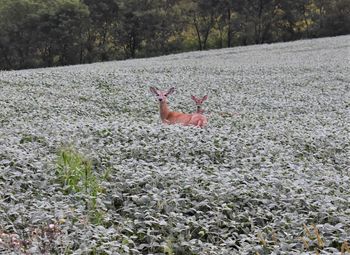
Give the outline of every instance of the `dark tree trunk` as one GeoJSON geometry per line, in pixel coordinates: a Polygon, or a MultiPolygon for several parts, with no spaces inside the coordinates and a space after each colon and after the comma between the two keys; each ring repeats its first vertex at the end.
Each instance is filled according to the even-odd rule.
{"type": "Polygon", "coordinates": [[[227,47],[232,47],[232,32],[231,17],[231,10],[228,6],[227,13],[227,18],[228,22],[227,20],[228,25],[227,40],[227,47]]]}
{"type": "Polygon", "coordinates": [[[195,15],[194,18],[193,18],[196,31],[197,34],[198,48],[201,52],[203,49],[202,43],[201,36],[198,25],[197,20],[195,15]]]}
{"type": "Polygon", "coordinates": [[[2,47],[1,48],[2,54],[5,60],[7,67],[6,65],[5,69],[12,69],[13,67],[13,66],[7,54],[5,49],[2,47]]]}

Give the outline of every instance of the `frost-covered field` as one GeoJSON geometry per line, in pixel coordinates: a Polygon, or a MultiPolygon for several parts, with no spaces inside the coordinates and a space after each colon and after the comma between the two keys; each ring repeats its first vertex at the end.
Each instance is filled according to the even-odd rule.
{"type": "Polygon", "coordinates": [[[115,254],[313,254],[340,254],[350,250],[345,242],[350,241],[350,36],[278,44],[243,47],[204,52],[188,53],[156,58],[47,69],[0,72],[0,253],[115,254]],[[85,192],[70,192],[59,182],[57,174],[59,152],[69,147],[92,162],[92,169],[102,188],[95,197],[85,192]],[[161,126],[159,117],[158,103],[149,91],[149,86],[156,86],[163,90],[175,85],[177,91],[170,98],[170,109],[191,113],[196,109],[189,95],[210,95],[204,107],[209,117],[209,125],[204,129],[176,126],[161,126]],[[92,198],[96,200],[94,206],[88,206],[92,198]]]}

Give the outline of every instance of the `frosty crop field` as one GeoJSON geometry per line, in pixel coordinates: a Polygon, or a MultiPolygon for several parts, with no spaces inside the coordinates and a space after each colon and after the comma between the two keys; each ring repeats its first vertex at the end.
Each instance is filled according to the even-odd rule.
{"type": "Polygon", "coordinates": [[[0,254],[185,254],[350,254],[350,36],[180,54],[156,58],[44,69],[0,72],[0,254]],[[209,120],[208,126],[204,129],[179,126],[165,126],[160,123],[158,101],[149,91],[150,85],[165,89],[175,86],[177,91],[168,99],[170,108],[177,111],[194,112],[196,108],[190,97],[208,95],[204,108],[209,120]]]}

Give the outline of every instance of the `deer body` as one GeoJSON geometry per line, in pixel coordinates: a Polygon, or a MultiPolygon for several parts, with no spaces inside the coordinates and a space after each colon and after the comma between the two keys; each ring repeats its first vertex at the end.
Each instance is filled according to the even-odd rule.
{"type": "Polygon", "coordinates": [[[207,123],[207,118],[203,115],[198,113],[188,114],[177,112],[170,111],[170,110],[167,103],[167,96],[173,93],[174,92],[174,88],[169,89],[167,92],[163,92],[153,87],[149,88],[153,94],[155,94],[158,98],[160,106],[160,117],[162,121],[162,123],[167,124],[178,124],[186,126],[191,125],[199,127],[204,127],[207,123]]]}

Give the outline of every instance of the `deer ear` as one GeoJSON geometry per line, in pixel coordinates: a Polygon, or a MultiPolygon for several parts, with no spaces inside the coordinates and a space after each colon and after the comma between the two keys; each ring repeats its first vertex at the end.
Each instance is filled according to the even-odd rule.
{"type": "Polygon", "coordinates": [[[158,91],[157,93],[158,89],[154,87],[150,87],[150,90],[153,94],[158,95],[158,91]]]}
{"type": "Polygon", "coordinates": [[[207,101],[208,96],[206,94],[202,99],[203,103],[206,99],[207,101]]]}
{"type": "Polygon", "coordinates": [[[167,96],[172,94],[173,92],[174,94],[175,88],[176,87],[173,87],[169,89],[166,94],[167,96]]]}
{"type": "Polygon", "coordinates": [[[196,102],[197,102],[197,98],[195,96],[191,95],[191,99],[195,101],[196,102]]]}

